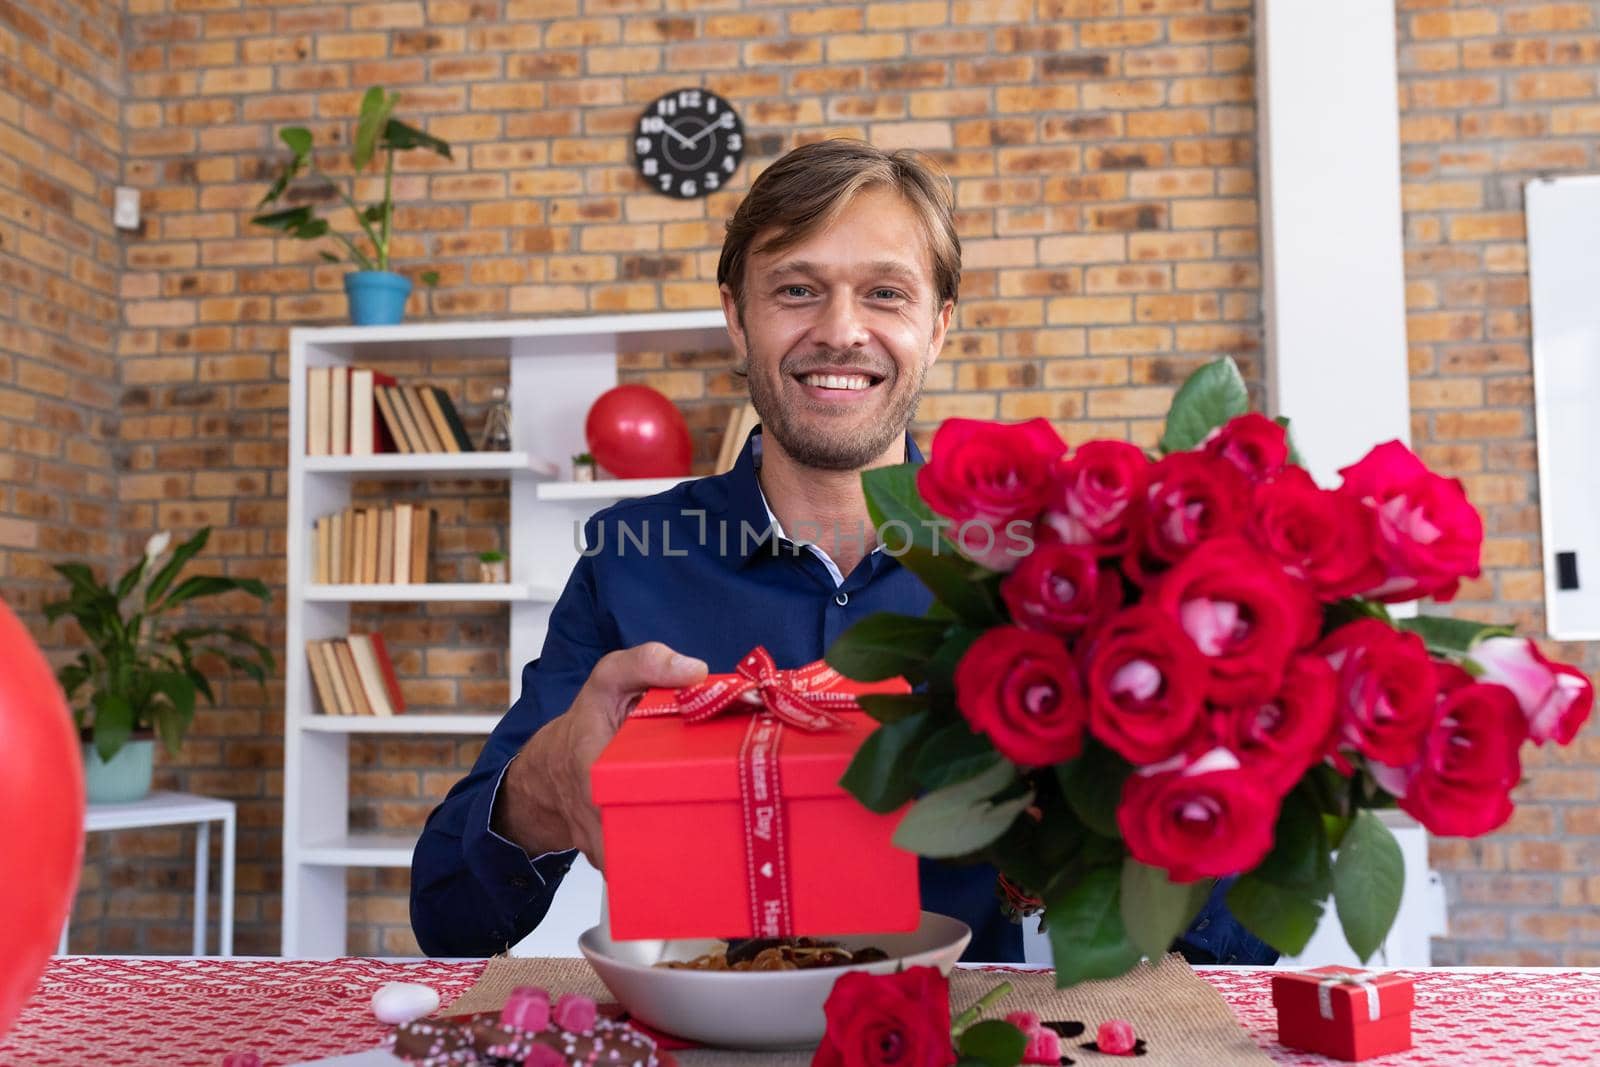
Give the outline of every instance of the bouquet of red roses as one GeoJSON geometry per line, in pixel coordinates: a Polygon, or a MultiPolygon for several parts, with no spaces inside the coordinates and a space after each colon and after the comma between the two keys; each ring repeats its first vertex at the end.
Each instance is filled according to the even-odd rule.
{"type": "Polygon", "coordinates": [[[1593,707],[1590,680],[1504,628],[1451,618],[1392,618],[1384,605],[1427,597],[1446,602],[1479,568],[1483,523],[1458,482],[1433,473],[1400,442],[1378,445],[1328,490],[1297,465],[1286,422],[1249,413],[1245,385],[1230,359],[1200,369],[1176,395],[1156,457],[1126,442],[1097,439],[1069,449],[1044,419],[1013,425],[950,419],[935,432],[930,462],[866,471],[865,495],[882,544],[929,587],[936,601],[924,618],[876,614],[847,631],[828,651],[828,663],[856,680],[905,676],[915,693],[863,697],[862,707],[882,723],[858,752],[842,783],[871,810],[889,813],[914,800],[895,836],[901,846],[928,857],[991,862],[1001,871],[1001,897],[1013,911],[1043,910],[1062,984],[1126,972],[1143,956],[1158,957],[1197,914],[1216,877],[1238,875],[1226,903],[1248,928],[1285,954],[1304,948],[1331,894],[1348,942],[1364,961],[1381,945],[1399,908],[1404,871],[1398,844],[1373,810],[1397,805],[1438,835],[1480,836],[1508,821],[1522,743],[1570,743],[1593,707]]]}

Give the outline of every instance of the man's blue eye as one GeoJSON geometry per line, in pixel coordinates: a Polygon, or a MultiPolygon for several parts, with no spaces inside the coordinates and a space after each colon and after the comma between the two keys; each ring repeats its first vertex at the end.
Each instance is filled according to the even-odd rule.
{"type": "Polygon", "coordinates": [[[792,296],[805,296],[809,291],[803,286],[794,285],[796,286],[789,286],[785,288],[785,295],[792,296]]]}
{"type": "Polygon", "coordinates": [[[874,295],[880,299],[896,299],[900,297],[900,293],[892,289],[883,288],[875,291],[874,295]]]}

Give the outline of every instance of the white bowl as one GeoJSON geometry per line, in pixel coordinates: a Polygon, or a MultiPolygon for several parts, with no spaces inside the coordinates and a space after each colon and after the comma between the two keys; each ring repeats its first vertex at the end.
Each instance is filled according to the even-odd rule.
{"type": "Polygon", "coordinates": [[[604,927],[593,927],[579,937],[579,947],[613,995],[632,1014],[645,1023],[673,1035],[709,1045],[749,1049],[787,1048],[818,1044],[826,1031],[823,1005],[839,975],[850,970],[889,974],[903,967],[928,965],[948,974],[971,939],[971,929],[958,920],[924,910],[919,927],[911,933],[826,938],[849,948],[877,946],[890,955],[886,960],[852,966],[764,972],[718,972],[655,967],[657,960],[690,960],[721,944],[714,941],[668,941],[664,952],[660,941],[612,941],[604,927]]]}

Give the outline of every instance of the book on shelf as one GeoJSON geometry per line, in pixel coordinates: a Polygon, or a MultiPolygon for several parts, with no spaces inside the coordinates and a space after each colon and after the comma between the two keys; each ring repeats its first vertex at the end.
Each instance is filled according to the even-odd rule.
{"type": "Polygon", "coordinates": [[[345,716],[358,715],[392,716],[404,712],[405,705],[393,664],[381,635],[352,633],[345,637],[307,641],[307,655],[313,689],[324,714],[345,716]]]}
{"type": "Polygon", "coordinates": [[[469,452],[476,451],[456,408],[446,392],[437,386],[423,386],[424,399],[428,404],[430,412],[435,418],[441,434],[447,441],[453,437],[455,444],[450,451],[469,452]]]}
{"type": "Polygon", "coordinates": [[[378,514],[378,535],[374,581],[386,583],[394,581],[395,533],[395,509],[391,507],[380,510],[378,514]]]}
{"type": "Polygon", "coordinates": [[[423,446],[420,451],[431,453],[440,453],[447,451],[434,428],[417,387],[401,387],[400,392],[411,413],[413,422],[418,428],[420,442],[423,446]]]}
{"type": "Polygon", "coordinates": [[[434,523],[432,508],[403,501],[386,507],[350,507],[314,520],[311,542],[311,581],[316,584],[426,584],[434,523]]]}
{"type": "Polygon", "coordinates": [[[346,641],[332,639],[331,643],[353,707],[352,714],[363,715],[372,715],[373,711],[366,697],[359,672],[356,666],[352,650],[346,641]]]}
{"type": "Polygon", "coordinates": [[[330,430],[329,453],[333,455],[342,455],[350,453],[350,369],[346,367],[332,367],[330,371],[330,398],[329,402],[330,430]]]}
{"type": "Polygon", "coordinates": [[[307,433],[306,450],[308,455],[317,456],[330,454],[331,423],[330,418],[331,394],[331,369],[326,367],[312,367],[307,369],[307,390],[306,419],[307,433]]]}

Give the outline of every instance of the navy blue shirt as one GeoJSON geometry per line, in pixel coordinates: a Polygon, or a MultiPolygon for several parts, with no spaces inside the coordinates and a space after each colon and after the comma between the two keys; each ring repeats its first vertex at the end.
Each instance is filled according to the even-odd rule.
{"type": "MultiPolygon", "coordinates": [[[[689,481],[656,496],[620,502],[592,517],[585,527],[585,551],[553,609],[542,654],[524,668],[520,696],[492,733],[473,769],[431,814],[413,856],[411,911],[414,932],[423,951],[439,956],[485,956],[504,951],[540,923],[576,853],[571,851],[530,858],[520,847],[490,831],[493,800],[507,764],[533,733],[567,710],[598,659],[608,652],[655,640],[706,662],[712,673],[728,673],[753,645],[765,645],[781,668],[797,667],[822,658],[830,644],[852,624],[878,611],[923,615],[932,596],[916,577],[883,552],[869,553],[839,585],[819,555],[771,533],[769,514],[757,480],[759,428],[749,439],[730,473],[689,481]]],[[[923,860],[920,875],[924,907],[965,921],[975,933],[966,958],[986,961],[1021,961],[1021,929],[1000,914],[991,866],[955,867],[923,860]]],[[[908,459],[923,459],[908,435],[908,459]]]]}

